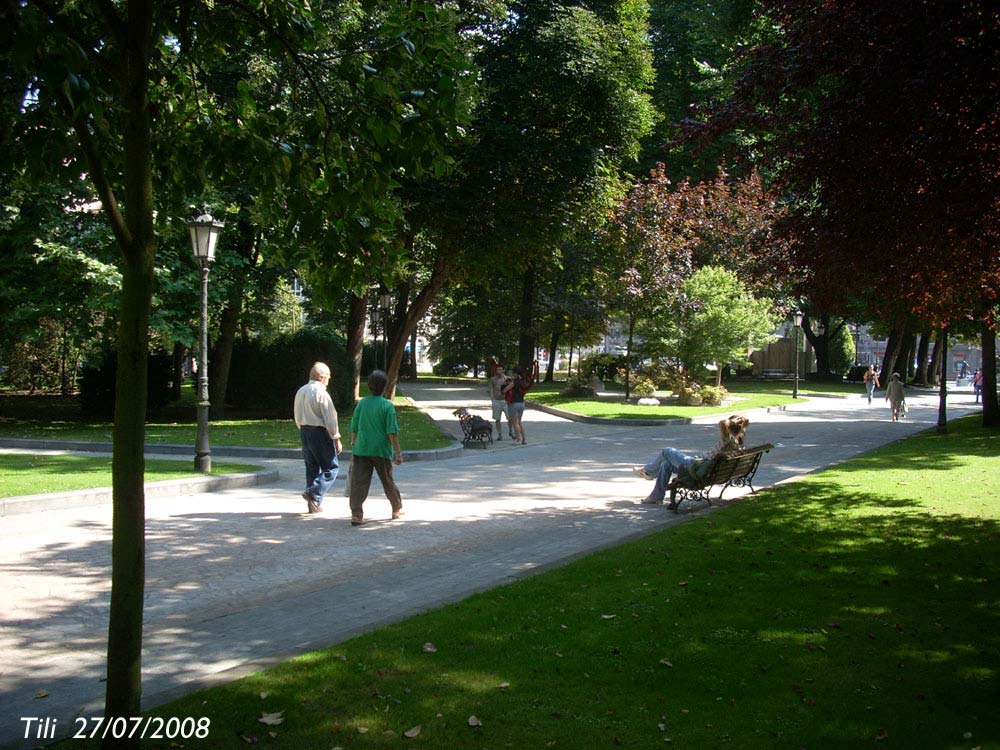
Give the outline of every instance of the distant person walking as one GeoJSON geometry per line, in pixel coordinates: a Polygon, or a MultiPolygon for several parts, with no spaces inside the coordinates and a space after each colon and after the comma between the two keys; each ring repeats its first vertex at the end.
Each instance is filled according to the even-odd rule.
{"type": "Polygon", "coordinates": [[[398,519],[402,513],[402,501],[400,492],[394,481],[392,466],[394,460],[397,465],[403,462],[402,454],[398,439],[398,428],[396,410],[391,401],[383,396],[387,383],[387,374],[381,370],[375,370],[368,376],[368,384],[371,395],[364,397],[357,403],[351,419],[352,460],[349,475],[349,492],[352,526],[364,525],[363,505],[368,496],[373,470],[377,472],[386,496],[390,501],[393,519],[398,519]]]}
{"type": "Polygon", "coordinates": [[[869,366],[863,377],[869,405],[872,403],[874,392],[880,385],[877,372],[875,370],[873,365],[869,365],[869,366]]]}
{"type": "Polygon", "coordinates": [[[898,421],[902,413],[905,413],[905,397],[904,384],[901,382],[899,373],[893,373],[886,389],[886,399],[889,403],[892,411],[892,421],[898,421]]]}
{"type": "Polygon", "coordinates": [[[514,438],[508,409],[508,404],[504,394],[504,387],[511,381],[505,374],[502,366],[498,362],[494,367],[494,372],[490,382],[490,394],[493,418],[496,424],[497,440],[502,440],[501,416],[507,418],[510,437],[514,438]]]}
{"type": "Polygon", "coordinates": [[[974,403],[979,403],[982,395],[983,379],[983,372],[982,368],[978,368],[973,376],[972,380],[974,395],[974,403]]]}
{"type": "Polygon", "coordinates": [[[309,513],[320,513],[323,498],[336,479],[339,471],[338,457],[342,450],[337,411],[327,390],[331,377],[331,371],[324,362],[315,362],[310,371],[310,381],[296,392],[293,408],[294,421],[300,432],[303,456],[306,469],[306,490],[301,494],[307,503],[309,513]]]}

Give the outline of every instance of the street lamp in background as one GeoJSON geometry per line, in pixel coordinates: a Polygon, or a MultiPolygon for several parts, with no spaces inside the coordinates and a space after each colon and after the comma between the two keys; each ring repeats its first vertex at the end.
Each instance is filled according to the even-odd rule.
{"type": "Polygon", "coordinates": [[[794,333],[794,344],[795,352],[794,365],[795,371],[792,397],[798,399],[799,383],[799,332],[803,318],[803,313],[800,311],[795,311],[792,315],[792,321],[795,328],[794,333]]]}
{"type": "Polygon", "coordinates": [[[200,265],[201,277],[200,340],[198,369],[198,397],[197,412],[198,424],[196,444],[195,469],[203,473],[211,473],[211,457],[208,432],[208,419],[209,415],[207,321],[208,277],[210,266],[214,259],[217,241],[224,223],[216,220],[207,212],[187,224],[189,230],[193,255],[200,265]]]}

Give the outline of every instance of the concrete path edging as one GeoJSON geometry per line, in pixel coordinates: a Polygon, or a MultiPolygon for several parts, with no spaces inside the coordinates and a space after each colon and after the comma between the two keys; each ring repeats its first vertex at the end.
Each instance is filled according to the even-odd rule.
{"type": "MultiPolygon", "coordinates": [[[[279,477],[279,470],[272,468],[257,471],[214,476],[164,480],[145,484],[144,494],[146,498],[172,497],[261,485],[277,481],[279,477]]],[[[43,511],[108,504],[112,502],[112,489],[108,487],[42,494],[0,498],[0,516],[4,516],[43,511]]]]}
{"type": "MultiPolygon", "coordinates": [[[[41,450],[64,450],[80,452],[112,453],[113,448],[112,442],[102,442],[38,439],[18,438],[0,438],[0,448],[34,449],[41,450]]],[[[213,445],[211,451],[214,456],[246,458],[302,460],[301,448],[262,448],[258,447],[213,445]]],[[[454,440],[451,445],[443,448],[420,450],[404,451],[404,461],[419,461],[447,459],[461,455],[464,446],[454,440]]],[[[194,455],[193,445],[147,443],[145,447],[147,454],[170,455],[194,455]]],[[[344,451],[341,455],[344,460],[350,460],[351,451],[344,451]]]]}

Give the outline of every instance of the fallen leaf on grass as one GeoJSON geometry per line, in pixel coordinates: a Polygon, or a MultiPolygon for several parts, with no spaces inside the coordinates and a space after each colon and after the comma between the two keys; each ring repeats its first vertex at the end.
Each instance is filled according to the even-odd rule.
{"type": "Polygon", "coordinates": [[[883,728],[879,730],[879,733],[875,737],[875,741],[885,741],[889,736],[887,731],[883,728]]]}
{"type": "Polygon", "coordinates": [[[661,659],[659,663],[668,667],[668,668],[672,668],[673,666],[672,662],[669,659],[665,658],[661,659]]]}
{"type": "Polygon", "coordinates": [[[368,727],[364,727],[362,726],[357,728],[358,733],[363,734],[364,734],[368,733],[369,729],[368,727]]]}
{"type": "Polygon", "coordinates": [[[284,713],[282,712],[265,713],[267,712],[261,714],[261,716],[258,720],[260,723],[271,726],[283,724],[284,719],[282,715],[284,713]]]}
{"type": "Polygon", "coordinates": [[[428,653],[437,653],[437,647],[432,643],[427,643],[423,644],[422,648],[423,652],[428,653]]]}
{"type": "Polygon", "coordinates": [[[473,715],[468,718],[468,725],[475,728],[482,726],[482,721],[473,715]]]}
{"type": "Polygon", "coordinates": [[[40,690],[35,693],[34,698],[35,699],[39,699],[48,697],[49,693],[45,690],[40,690]]]}
{"type": "Polygon", "coordinates": [[[422,728],[420,724],[403,733],[405,737],[410,738],[416,738],[420,733],[422,728]]]}
{"type": "Polygon", "coordinates": [[[503,682],[498,685],[499,690],[500,689],[506,689],[510,687],[510,683],[508,682],[503,682]]]}
{"type": "Polygon", "coordinates": [[[258,740],[256,736],[250,735],[241,735],[241,738],[248,744],[252,745],[257,744],[258,740]]]}
{"type": "Polygon", "coordinates": [[[614,619],[618,616],[614,614],[606,614],[601,616],[603,620],[604,619],[607,620],[614,619]]]}
{"type": "Polygon", "coordinates": [[[260,695],[261,700],[265,700],[268,697],[269,693],[265,692],[261,692],[260,695]]]}

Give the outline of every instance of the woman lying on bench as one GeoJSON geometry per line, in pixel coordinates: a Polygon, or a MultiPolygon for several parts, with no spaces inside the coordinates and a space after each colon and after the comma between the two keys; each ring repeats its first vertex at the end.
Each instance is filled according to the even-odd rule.
{"type": "Polygon", "coordinates": [[[743,449],[749,419],[740,415],[734,415],[719,422],[721,438],[717,445],[705,456],[691,456],[671,447],[663,449],[655,459],[642,467],[634,467],[633,472],[646,479],[655,480],[654,488],[646,499],[642,500],[642,504],[661,504],[664,500],[667,488],[674,474],[686,474],[698,478],[706,475],[714,459],[721,455],[737,453],[743,449]]]}

